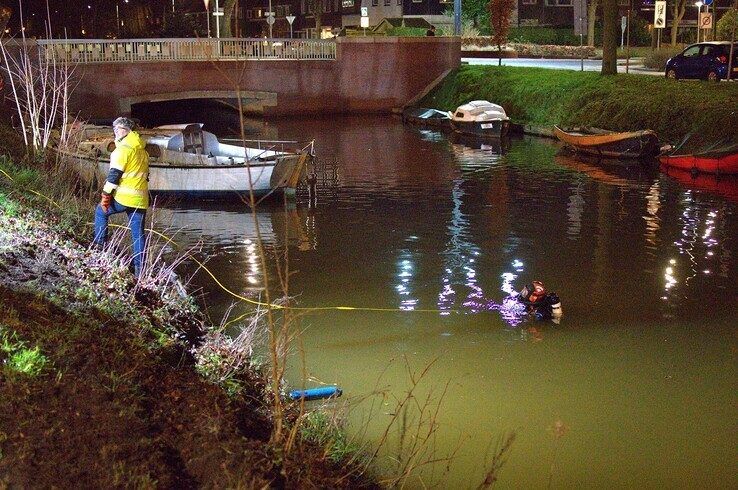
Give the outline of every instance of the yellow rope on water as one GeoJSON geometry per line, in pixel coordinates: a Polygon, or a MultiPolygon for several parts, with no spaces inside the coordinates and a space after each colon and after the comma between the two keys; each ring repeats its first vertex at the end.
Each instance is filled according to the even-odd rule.
{"type": "MultiPolygon", "coordinates": [[[[257,301],[234,292],[224,285],[222,283],[209,268],[195,257],[190,254],[190,258],[212,278],[215,283],[224,291],[235,298],[247,303],[257,306],[261,306],[276,309],[287,309],[299,311],[327,311],[331,310],[340,311],[356,311],[379,312],[408,313],[412,312],[419,313],[441,313],[442,311],[437,309],[408,309],[392,308],[370,307],[358,307],[341,305],[312,307],[286,307],[282,305],[257,301]]],[[[164,234],[155,230],[147,228],[146,231],[157,235],[176,246],[176,242],[171,238],[164,234]]],[[[226,326],[239,320],[250,313],[247,313],[235,319],[228,322],[226,326]]],[[[119,228],[130,229],[123,225],[110,224],[119,228]]],[[[455,312],[455,310],[442,310],[449,313],[455,312]]]]}
{"type": "MultiPolygon", "coordinates": [[[[234,292],[224,285],[210,269],[202,262],[190,254],[190,258],[213,279],[214,282],[225,292],[239,300],[256,306],[267,307],[274,309],[287,309],[299,311],[354,311],[377,312],[406,313],[452,313],[457,310],[417,309],[385,308],[379,307],[360,307],[340,305],[332,306],[306,307],[287,307],[283,305],[262,302],[251,299],[234,292]]],[[[177,246],[173,239],[162,233],[152,229],[147,228],[146,231],[157,235],[174,245],[177,246]]],[[[25,189],[30,192],[47,200],[61,210],[61,206],[52,199],[32,189],[25,189]]],[[[226,323],[226,326],[238,321],[251,313],[246,313],[226,323]]],[[[10,181],[15,183],[15,179],[0,167],[0,172],[6,176],[10,181]]],[[[127,226],[115,224],[108,225],[129,230],[127,226]]],[[[93,225],[88,222],[87,225],[93,225]]]]}

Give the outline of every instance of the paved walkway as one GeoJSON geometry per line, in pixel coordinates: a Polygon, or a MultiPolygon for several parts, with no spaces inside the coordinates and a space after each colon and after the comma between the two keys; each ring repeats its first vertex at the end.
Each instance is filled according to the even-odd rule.
{"type": "MultiPolygon", "coordinates": [[[[526,58],[503,58],[502,62],[502,66],[535,67],[551,69],[574,70],[582,70],[582,61],[575,59],[548,59],[526,58]]],[[[651,70],[644,67],[640,58],[631,58],[629,69],[629,73],[653,75],[656,76],[664,76],[664,72],[651,70]]],[[[498,59],[494,58],[469,58],[463,57],[463,52],[461,61],[473,65],[498,65],[498,59]]],[[[601,60],[584,59],[583,66],[584,71],[601,71],[601,60]]],[[[618,60],[618,73],[625,73],[625,60],[618,60]]]]}

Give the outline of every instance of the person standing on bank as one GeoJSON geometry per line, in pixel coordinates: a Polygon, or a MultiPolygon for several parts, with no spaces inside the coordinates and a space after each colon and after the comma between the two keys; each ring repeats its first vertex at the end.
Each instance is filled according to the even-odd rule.
{"type": "Polygon", "coordinates": [[[429,29],[426,32],[426,36],[435,36],[435,29],[436,29],[434,25],[430,25],[429,29]]]}
{"type": "Polygon", "coordinates": [[[148,192],[149,156],[145,149],[145,144],[134,129],[135,123],[130,118],[120,117],[113,122],[113,130],[115,138],[115,148],[110,157],[110,170],[103,188],[100,202],[95,211],[95,232],[93,244],[101,247],[107,242],[108,219],[111,215],[126,212],[128,219],[128,225],[131,231],[133,250],[132,260],[136,276],[140,276],[144,262],[145,248],[144,222],[149,200],[148,192]]]}

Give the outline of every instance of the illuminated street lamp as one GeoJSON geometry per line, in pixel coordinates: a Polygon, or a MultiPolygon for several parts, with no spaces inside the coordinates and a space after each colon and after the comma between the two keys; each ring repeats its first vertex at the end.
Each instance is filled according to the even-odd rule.
{"type": "Polygon", "coordinates": [[[697,22],[696,20],[697,28],[697,35],[696,42],[699,43],[700,31],[700,18],[701,8],[704,4],[701,0],[697,0],[694,4],[697,8],[697,22]]]}
{"type": "Polygon", "coordinates": [[[211,37],[210,28],[210,21],[209,0],[204,0],[204,4],[206,9],[207,31],[207,35],[209,39],[211,37]]]}
{"type": "MultiPolygon", "coordinates": [[[[119,12],[119,3],[117,0],[115,5],[116,11],[116,36],[120,38],[120,30],[121,24],[119,12]]],[[[124,0],[125,3],[128,3],[129,0],[124,0]]]]}

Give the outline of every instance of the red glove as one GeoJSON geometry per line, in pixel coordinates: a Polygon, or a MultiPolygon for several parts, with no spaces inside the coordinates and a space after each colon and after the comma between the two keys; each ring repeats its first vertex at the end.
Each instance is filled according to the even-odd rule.
{"type": "Polygon", "coordinates": [[[102,210],[106,213],[107,213],[110,206],[111,205],[112,195],[108,193],[102,192],[101,197],[100,206],[102,210]]]}

